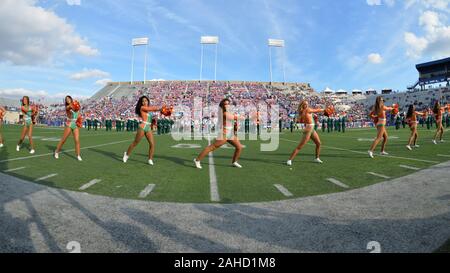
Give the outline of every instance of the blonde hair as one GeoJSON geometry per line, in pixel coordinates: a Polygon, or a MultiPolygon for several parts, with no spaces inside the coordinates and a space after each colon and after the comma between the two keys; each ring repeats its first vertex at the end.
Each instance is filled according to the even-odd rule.
{"type": "Polygon", "coordinates": [[[300,105],[299,103],[298,112],[299,114],[303,112],[306,108],[307,107],[306,105],[307,101],[306,100],[302,100],[304,101],[301,101],[300,105]]]}

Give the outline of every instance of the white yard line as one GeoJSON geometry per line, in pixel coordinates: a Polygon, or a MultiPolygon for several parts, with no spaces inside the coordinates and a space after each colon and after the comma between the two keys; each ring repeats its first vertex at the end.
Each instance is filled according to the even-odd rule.
{"type": "Polygon", "coordinates": [[[51,174],[37,179],[34,181],[37,182],[42,181],[47,179],[50,178],[57,176],[59,174],[51,174]]]}
{"type": "Polygon", "coordinates": [[[391,179],[389,178],[391,177],[387,176],[380,174],[372,172],[367,172],[368,174],[382,178],[387,179],[391,179]]]}
{"type": "Polygon", "coordinates": [[[143,191],[141,191],[140,195],[139,193],[139,198],[145,198],[152,192],[156,185],[154,184],[149,184],[143,191]]]}
{"type": "Polygon", "coordinates": [[[285,196],[288,197],[292,197],[293,195],[292,193],[283,186],[278,184],[273,185],[285,196]]]}
{"type": "Polygon", "coordinates": [[[450,158],[450,155],[439,154],[436,156],[441,157],[446,157],[450,158]]]}
{"type": "MultiPolygon", "coordinates": [[[[219,196],[217,180],[214,163],[213,153],[212,151],[209,155],[209,169],[210,183],[210,187],[211,201],[214,202],[219,202],[220,200],[220,196],[219,196]]],[[[211,143],[211,141],[209,138],[208,140],[208,145],[212,144],[211,143]]]]}
{"type": "MultiPolygon", "coordinates": [[[[9,162],[13,161],[24,160],[28,159],[35,158],[43,157],[53,155],[53,151],[52,153],[48,153],[44,154],[31,156],[8,159],[0,161],[0,163],[9,162]]],[[[122,140],[124,141],[120,141],[103,144],[86,147],[81,148],[81,150],[89,149],[94,148],[112,145],[122,143],[132,141],[130,140],[122,140]]],[[[72,150],[67,150],[62,152],[62,153],[66,153],[75,151],[75,149],[70,149],[72,150]]]]}
{"type": "MultiPolygon", "coordinates": [[[[440,163],[440,162],[428,160],[424,160],[420,159],[403,157],[387,155],[385,156],[381,156],[386,158],[403,159],[407,160],[416,161],[430,163],[436,164],[440,163]]],[[[322,147],[331,149],[345,151],[354,153],[367,155],[368,158],[368,153],[366,152],[357,151],[353,150],[335,147],[322,145],[322,147]]],[[[298,141],[293,141],[288,139],[280,138],[282,140],[291,142],[296,143],[298,143],[298,141]]],[[[315,145],[313,144],[307,143],[309,144],[307,145],[315,145]]],[[[378,156],[380,155],[374,154],[374,156],[378,156]]]]}
{"type": "Polygon", "coordinates": [[[27,167],[17,167],[19,168],[10,169],[2,171],[5,173],[12,172],[24,169],[27,167]]]}
{"type": "Polygon", "coordinates": [[[340,187],[348,189],[349,187],[349,186],[336,179],[332,178],[329,178],[326,180],[340,187]]]}
{"type": "Polygon", "coordinates": [[[420,168],[410,166],[406,165],[400,165],[398,166],[405,169],[414,170],[420,170],[420,168]]]}
{"type": "Polygon", "coordinates": [[[94,179],[89,182],[80,187],[80,188],[78,189],[83,191],[96,184],[102,181],[99,179],[94,179]]]}

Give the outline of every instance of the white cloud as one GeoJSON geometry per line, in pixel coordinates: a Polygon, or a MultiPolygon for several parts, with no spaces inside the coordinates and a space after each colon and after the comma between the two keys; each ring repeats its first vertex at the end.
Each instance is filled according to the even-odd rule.
{"type": "Polygon", "coordinates": [[[377,53],[372,53],[370,54],[369,54],[367,58],[368,62],[372,63],[373,64],[379,64],[383,62],[383,59],[381,55],[377,53]]]}
{"type": "Polygon", "coordinates": [[[395,4],[395,0],[384,0],[385,4],[390,7],[393,7],[395,4]]]}
{"type": "Polygon", "coordinates": [[[37,0],[2,0],[0,3],[0,35],[1,39],[0,48],[0,62],[9,62],[16,65],[30,65],[43,64],[47,63],[53,59],[55,55],[68,54],[74,53],[86,56],[94,56],[99,54],[98,50],[89,46],[87,40],[79,36],[75,31],[74,26],[67,23],[65,19],[50,11],[36,5],[37,0]]]}
{"type": "Polygon", "coordinates": [[[419,25],[424,27],[428,32],[433,32],[437,26],[438,27],[440,25],[439,14],[433,11],[426,11],[420,16],[419,21],[419,25]]]}
{"type": "Polygon", "coordinates": [[[22,96],[36,97],[34,98],[41,97],[45,97],[49,95],[48,92],[44,91],[45,90],[32,91],[27,89],[21,88],[15,88],[13,89],[0,89],[0,97],[11,98],[15,98],[13,99],[24,97],[22,96]]]}
{"type": "Polygon", "coordinates": [[[69,92],[65,93],[61,92],[54,94],[50,94],[44,90],[31,90],[23,88],[14,88],[10,89],[0,89],[0,97],[4,98],[15,99],[19,99],[25,96],[29,96],[31,101],[33,102],[44,99],[44,101],[52,100],[56,100],[65,98],[65,96],[69,95],[80,100],[89,98],[88,96],[82,95],[76,95],[69,92]]]}
{"type": "Polygon", "coordinates": [[[82,80],[90,78],[100,78],[109,77],[109,73],[103,71],[98,69],[88,69],[84,68],[83,71],[75,73],[70,76],[70,79],[80,81],[78,80],[82,80]]]}
{"type": "Polygon", "coordinates": [[[368,5],[371,6],[377,5],[381,5],[381,0],[366,0],[368,5]]]}
{"type": "Polygon", "coordinates": [[[441,15],[433,11],[426,11],[419,17],[419,24],[423,29],[424,35],[421,37],[411,32],[406,32],[403,37],[407,47],[407,56],[414,58],[419,58],[424,55],[433,58],[437,58],[448,57],[450,54],[450,25],[446,25],[441,22],[441,15]]]}
{"type": "Polygon", "coordinates": [[[78,6],[81,5],[81,0],[66,0],[66,3],[71,6],[76,5],[78,6]]]}
{"type": "Polygon", "coordinates": [[[97,80],[95,83],[95,85],[104,86],[105,86],[110,82],[112,82],[112,80],[108,78],[104,78],[106,79],[97,80]]]}
{"type": "Polygon", "coordinates": [[[407,55],[414,58],[419,58],[424,50],[428,47],[428,42],[425,38],[421,37],[421,38],[417,37],[414,33],[406,32],[404,35],[404,39],[408,47],[407,51],[407,55]]]}
{"type": "Polygon", "coordinates": [[[404,2],[406,10],[407,9],[408,9],[414,5],[420,5],[428,9],[435,9],[437,10],[450,12],[449,7],[449,5],[450,1],[446,0],[405,0],[404,2]]]}
{"type": "Polygon", "coordinates": [[[384,3],[384,4],[390,7],[394,6],[395,4],[395,0],[366,0],[367,4],[370,6],[378,6],[382,5],[383,1],[384,3]]]}

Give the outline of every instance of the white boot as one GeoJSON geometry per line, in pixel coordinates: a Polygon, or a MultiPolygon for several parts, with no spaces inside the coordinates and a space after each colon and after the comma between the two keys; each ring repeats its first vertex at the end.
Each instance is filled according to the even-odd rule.
{"type": "Polygon", "coordinates": [[[242,168],[242,167],[238,162],[234,162],[232,165],[237,168],[242,168]]]}
{"type": "Polygon", "coordinates": [[[129,157],[127,154],[127,152],[125,152],[123,158],[123,162],[126,163],[127,163],[127,161],[129,157]]]}
{"type": "Polygon", "coordinates": [[[324,162],[319,159],[321,158],[317,158],[313,161],[316,163],[322,164],[324,162]]]}
{"type": "Polygon", "coordinates": [[[197,169],[202,169],[201,162],[196,160],[195,158],[194,161],[194,162],[197,169]]]}

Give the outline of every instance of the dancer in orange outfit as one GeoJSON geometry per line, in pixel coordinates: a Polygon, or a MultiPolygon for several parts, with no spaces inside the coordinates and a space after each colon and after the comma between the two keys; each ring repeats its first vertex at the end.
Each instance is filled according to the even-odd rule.
{"type": "Polygon", "coordinates": [[[151,106],[149,105],[150,101],[147,96],[142,96],[138,101],[135,110],[136,115],[140,116],[141,120],[135,139],[130,145],[128,149],[124,154],[123,158],[123,162],[126,163],[135,147],[139,144],[143,137],[145,136],[149,144],[148,164],[153,166],[154,164],[153,160],[155,144],[151,126],[152,126],[152,119],[153,115],[152,112],[160,112],[166,116],[170,116],[171,112],[163,106],[164,107],[151,106]]]}
{"type": "MultiPolygon", "coordinates": [[[[316,146],[315,154],[315,158],[314,162],[319,163],[323,163],[320,159],[320,155],[321,143],[320,138],[316,130],[315,131],[315,126],[313,116],[314,113],[320,113],[325,111],[325,109],[316,109],[310,108],[308,102],[304,99],[300,104],[298,109],[299,123],[303,123],[305,127],[303,131],[303,136],[299,144],[293,152],[290,157],[286,164],[289,166],[292,166],[292,161],[297,155],[300,151],[307,143],[311,138],[316,146]]],[[[332,114],[331,112],[328,114],[332,114]]]]}
{"type": "Polygon", "coordinates": [[[216,150],[228,142],[235,147],[235,151],[232,160],[232,166],[238,168],[243,168],[238,162],[243,147],[234,131],[233,123],[237,118],[235,114],[230,112],[229,108],[230,106],[230,99],[223,99],[219,105],[219,129],[221,126],[223,127],[214,143],[206,147],[194,160],[195,167],[202,170],[201,161],[206,155],[216,150]]]}
{"type": "Polygon", "coordinates": [[[443,115],[446,109],[450,109],[449,105],[448,105],[445,107],[441,107],[439,101],[437,101],[433,109],[433,114],[435,115],[436,125],[437,123],[437,128],[433,141],[434,144],[437,144],[438,138],[441,143],[444,142],[443,139],[444,130],[442,122],[443,115]]]}
{"type": "Polygon", "coordinates": [[[55,159],[59,159],[59,154],[62,147],[65,143],[70,134],[73,134],[74,138],[75,146],[75,151],[78,161],[82,161],[80,150],[79,127],[80,129],[82,125],[81,118],[79,111],[80,111],[80,106],[78,102],[73,100],[71,96],[65,96],[65,105],[67,117],[66,125],[61,139],[56,148],[54,155],[55,159]]]}
{"type": "Polygon", "coordinates": [[[382,145],[381,151],[381,155],[389,155],[385,150],[388,139],[388,135],[386,129],[386,111],[392,111],[395,107],[386,107],[384,104],[384,99],[380,96],[378,96],[375,103],[372,114],[372,118],[377,119],[376,127],[377,129],[377,136],[372,145],[368,153],[371,158],[374,158],[373,152],[381,140],[383,140],[382,145]]]}
{"type": "Polygon", "coordinates": [[[21,136],[16,148],[17,151],[20,151],[21,146],[24,140],[26,135],[28,135],[29,140],[31,148],[30,153],[30,154],[34,154],[35,152],[34,145],[32,137],[33,129],[33,119],[36,114],[37,114],[37,110],[36,107],[30,106],[30,100],[28,96],[24,96],[21,101],[22,101],[21,112],[23,113],[24,117],[24,126],[22,130],[21,136]]]}
{"type": "Polygon", "coordinates": [[[0,106],[0,148],[3,148],[4,146],[4,142],[2,134],[3,118],[6,112],[6,109],[4,107],[0,106]]]}
{"type": "Polygon", "coordinates": [[[410,105],[407,113],[406,120],[409,126],[411,131],[411,135],[409,139],[408,145],[405,147],[409,150],[412,150],[412,147],[418,148],[417,141],[418,136],[417,127],[419,123],[417,120],[417,116],[424,116],[424,113],[415,111],[415,107],[414,105],[410,105]]]}

